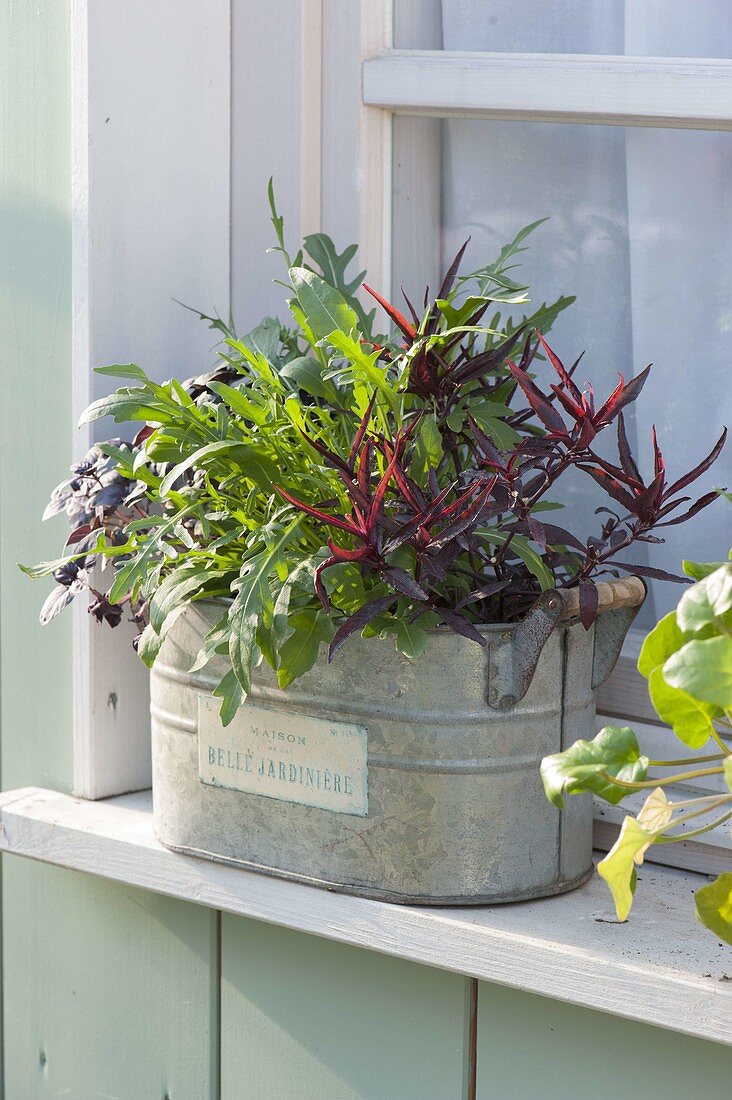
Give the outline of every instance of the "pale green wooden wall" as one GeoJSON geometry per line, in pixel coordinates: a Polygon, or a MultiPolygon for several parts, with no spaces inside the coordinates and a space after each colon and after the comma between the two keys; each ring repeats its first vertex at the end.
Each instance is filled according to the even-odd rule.
{"type": "MultiPolygon", "coordinates": [[[[120,1100],[351,1100],[464,1100],[468,982],[459,977],[256,923],[23,860],[5,859],[3,873],[5,1098],[15,1100],[116,1098],[120,1100]]],[[[71,778],[69,623],[61,620],[43,632],[35,624],[41,590],[17,574],[15,561],[54,555],[60,529],[41,529],[36,521],[50,489],[71,457],[70,392],[70,200],[68,11],[64,0],[0,0],[0,189],[0,615],[2,777],[5,788],[31,783],[69,789],[71,778]]],[[[622,1092],[661,1094],[673,1100],[700,1089],[707,1100],[729,1100],[732,1054],[718,1047],[484,984],[479,996],[478,1099],[497,1100],[583,1096],[609,1100],[622,1092]],[[613,1055],[600,1054],[609,1039],[613,1055]],[[574,1083],[563,1083],[570,1066],[574,1083]]]]}

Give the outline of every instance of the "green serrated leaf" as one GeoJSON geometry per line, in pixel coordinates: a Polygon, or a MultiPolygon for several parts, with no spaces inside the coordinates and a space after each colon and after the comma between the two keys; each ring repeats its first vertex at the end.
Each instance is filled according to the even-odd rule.
{"type": "Polygon", "coordinates": [[[332,639],[334,631],[333,625],[321,607],[291,613],[288,619],[288,624],[292,631],[279,649],[278,686],[284,689],[294,680],[312,668],[318,657],[320,646],[328,643],[332,639]]]}
{"type": "Polygon", "coordinates": [[[309,327],[316,341],[322,340],[339,331],[349,335],[357,329],[357,317],[341,293],[313,272],[303,268],[290,268],[289,275],[298,301],[305,315],[309,327]]]}

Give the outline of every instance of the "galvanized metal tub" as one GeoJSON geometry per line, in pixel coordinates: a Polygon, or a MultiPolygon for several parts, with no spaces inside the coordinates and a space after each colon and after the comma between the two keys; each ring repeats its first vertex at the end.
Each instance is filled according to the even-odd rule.
{"type": "MultiPolygon", "coordinates": [[[[206,633],[222,615],[222,603],[201,601],[185,611],[168,636],[152,672],[153,791],[155,828],[162,843],[176,850],[335,890],[402,903],[445,905],[508,902],[561,893],[582,884],[591,872],[592,805],[590,796],[574,796],[560,813],[544,797],[539,772],[540,760],[582,737],[594,737],[595,688],[609,675],[636,607],[607,610],[587,633],[558,593],[546,593],[523,624],[486,626],[486,649],[442,629],[431,632],[425,657],[413,662],[396,652],[393,640],[351,638],[330,666],[322,653],[316,666],[284,692],[278,689],[274,672],[262,665],[246,704],[228,728],[221,727],[211,690],[228,668],[223,656],[201,673],[189,673],[206,633]]],[[[642,601],[643,585],[636,581],[631,600],[642,601]]],[[[613,595],[607,606],[632,602],[613,595]]]]}

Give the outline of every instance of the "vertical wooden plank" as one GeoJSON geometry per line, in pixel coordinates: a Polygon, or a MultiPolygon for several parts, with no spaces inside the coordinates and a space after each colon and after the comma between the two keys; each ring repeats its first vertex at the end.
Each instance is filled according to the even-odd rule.
{"type": "MultiPolygon", "coordinates": [[[[359,123],[359,177],[358,196],[359,218],[359,241],[362,266],[366,268],[370,280],[387,294],[391,294],[392,221],[391,217],[392,199],[392,114],[376,108],[361,106],[359,123]]],[[[360,55],[362,61],[391,46],[393,25],[392,0],[360,0],[360,55]]]]}
{"type": "Polygon", "coordinates": [[[116,1097],[124,1100],[216,1100],[212,1023],[216,1012],[215,968],[212,957],[216,914],[210,910],[14,857],[6,857],[4,921],[5,953],[6,1093],[13,1100],[42,1100],[46,1097],[116,1097]]]}
{"type": "Polygon", "coordinates": [[[586,1096],[596,1100],[617,1100],[618,1095],[683,1097],[696,1094],[701,1086],[705,1100],[729,1100],[732,1051],[704,1041],[507,988],[480,983],[478,1007],[477,1100],[494,1100],[498,1097],[540,1097],[544,1100],[558,1100],[586,1096]]]}
{"type": "MultiPolygon", "coordinates": [[[[210,359],[211,333],[177,304],[174,298],[208,312],[229,308],[229,184],[230,16],[228,0],[212,0],[203,19],[197,0],[161,0],[153,6],[143,0],[72,0],[73,284],[74,421],[88,402],[114,388],[115,381],[92,374],[94,365],[137,361],[156,378],[191,375],[206,369],[210,359]]],[[[126,622],[112,633],[96,629],[83,607],[75,608],[74,789],[83,796],[95,799],[150,785],[148,674],[131,652],[132,625],[126,622]]],[[[82,453],[94,437],[91,429],[73,435],[74,453],[82,453]]],[[[97,438],[130,431],[104,422],[93,426],[97,438]]]]}
{"type": "Polygon", "coordinates": [[[0,407],[0,614],[2,777],[6,788],[34,783],[68,790],[71,785],[71,622],[63,616],[43,631],[38,624],[38,612],[45,594],[42,583],[33,583],[21,575],[16,564],[57,557],[61,537],[59,524],[40,525],[40,516],[53,486],[60,481],[70,461],[70,204],[68,11],[66,5],[44,0],[30,6],[15,0],[2,0],[0,7],[0,101],[4,105],[0,135],[0,373],[3,397],[0,407]]]}
{"type": "MultiPolygon", "coordinates": [[[[323,228],[334,240],[340,251],[349,243],[358,242],[359,228],[358,188],[359,184],[359,117],[361,109],[360,81],[357,77],[360,63],[359,22],[359,0],[323,0],[322,119],[322,214],[323,228]]],[[[359,251],[353,270],[361,270],[364,265],[359,251]]]]}
{"type": "MultiPolygon", "coordinates": [[[[306,43],[316,37],[311,2],[304,6],[297,0],[282,0],[276,5],[261,4],[258,0],[232,0],[231,175],[231,306],[237,327],[243,334],[268,314],[286,317],[285,292],[272,281],[286,277],[281,255],[265,255],[276,239],[268,216],[267,183],[272,176],[279,211],[284,217],[285,238],[293,255],[299,246],[301,218],[301,183],[307,172],[302,156],[301,141],[306,125],[304,114],[318,94],[314,79],[308,85],[308,93],[302,102],[300,80],[306,43]],[[303,42],[303,21],[309,22],[303,42]]],[[[314,172],[310,177],[305,220],[311,229],[314,206],[314,172]]],[[[308,121],[308,132],[319,131],[319,122],[308,121]]]]}
{"type": "MultiPolygon", "coordinates": [[[[71,461],[71,188],[68,6],[52,0],[0,0],[0,98],[6,109],[0,135],[0,361],[4,398],[0,410],[0,683],[3,781],[7,787],[36,783],[69,790],[72,783],[71,622],[63,616],[43,631],[36,621],[43,590],[19,574],[15,562],[56,557],[63,521],[42,527],[38,520],[50,491],[71,461]]],[[[42,866],[10,859],[3,861],[4,1002],[6,1095],[13,1100],[39,1100],[43,1096],[163,1098],[167,1086],[171,1100],[209,1100],[216,1067],[215,913],[42,866]]],[[[118,282],[107,285],[111,309],[119,309],[118,282]]],[[[109,261],[122,262],[111,226],[109,261]]],[[[160,310],[168,311],[171,282],[160,310]]]]}
{"type": "Polygon", "coordinates": [[[222,921],[222,1100],[431,1100],[463,1100],[466,1086],[464,1061],[467,979],[297,933],[223,914],[222,921]]]}
{"type": "MultiPolygon", "coordinates": [[[[441,225],[443,121],[437,118],[398,115],[393,117],[392,214],[392,288],[395,295],[401,286],[419,313],[425,289],[428,285],[434,295],[437,291],[441,274],[441,225]]],[[[394,8],[394,49],[442,49],[442,0],[396,0],[394,8]]]]}
{"type": "Polygon", "coordinates": [[[301,237],[321,231],[322,203],[322,90],[323,0],[302,0],[300,14],[300,231],[301,237]]]}

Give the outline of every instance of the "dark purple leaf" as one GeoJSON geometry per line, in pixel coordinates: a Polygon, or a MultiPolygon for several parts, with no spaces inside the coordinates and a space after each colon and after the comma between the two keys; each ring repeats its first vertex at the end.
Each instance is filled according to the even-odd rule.
{"type": "MultiPolygon", "coordinates": [[[[546,353],[552,365],[562,381],[562,383],[576,403],[581,403],[581,392],[564,366],[559,358],[540,333],[537,332],[538,339],[543,349],[546,353]]],[[[575,363],[575,369],[579,360],[575,363]]]]}
{"type": "Polygon", "coordinates": [[[638,483],[642,485],[642,477],[632,454],[627,437],[623,413],[621,411],[618,415],[618,422],[617,429],[619,454],[622,468],[626,475],[638,483]]]}
{"type": "Polygon", "coordinates": [[[727,435],[727,429],[725,428],[709,454],[696,467],[680,478],[669,487],[668,494],[670,495],[687,486],[697,479],[702,474],[712,465],[719,455],[725,444],[727,435]]]}
{"type": "Polygon", "coordinates": [[[508,361],[508,366],[513,376],[518,383],[532,408],[549,430],[561,436],[566,436],[567,432],[566,427],[561,417],[548,400],[539,390],[526,373],[514,363],[508,361]]]}
{"type": "Polygon", "coordinates": [[[596,585],[589,581],[580,581],[579,586],[579,595],[580,619],[585,630],[589,630],[597,616],[599,597],[598,591],[596,585]]]}
{"type": "Polygon", "coordinates": [[[377,395],[375,391],[367,407],[356,434],[349,456],[348,467],[353,470],[355,459],[361,448],[362,442],[370,421],[377,395]]]}
{"type": "Polygon", "coordinates": [[[629,573],[648,578],[669,581],[677,583],[688,583],[688,578],[670,573],[658,568],[613,560],[605,563],[611,566],[615,566],[629,573]]]}
{"type": "Polygon", "coordinates": [[[357,630],[362,630],[367,624],[394,604],[397,596],[389,595],[372,601],[364,605],[344,622],[336,632],[330,644],[328,652],[328,661],[330,662],[340,649],[349,636],[357,630]]]}
{"type": "Polygon", "coordinates": [[[578,468],[589,474],[611,496],[632,513],[636,513],[636,502],[634,497],[614,478],[601,468],[589,466],[578,462],[578,468]]]}
{"type": "Polygon", "coordinates": [[[390,567],[382,570],[382,576],[395,588],[404,595],[423,602],[429,598],[428,594],[420,584],[416,581],[414,577],[405,570],[398,567],[390,567]]]}
{"type": "Polygon", "coordinates": [[[479,632],[473,624],[466,618],[462,615],[454,611],[443,608],[436,608],[434,609],[445,624],[454,632],[485,647],[487,644],[487,638],[479,632]]]}
{"type": "Polygon", "coordinates": [[[675,525],[686,521],[711,504],[718,499],[719,495],[716,491],[712,491],[697,500],[691,508],[681,515],[667,521],[655,524],[654,527],[663,527],[675,525]]]}

